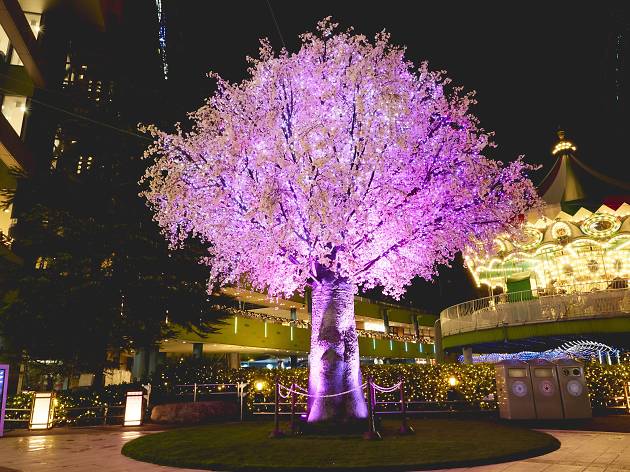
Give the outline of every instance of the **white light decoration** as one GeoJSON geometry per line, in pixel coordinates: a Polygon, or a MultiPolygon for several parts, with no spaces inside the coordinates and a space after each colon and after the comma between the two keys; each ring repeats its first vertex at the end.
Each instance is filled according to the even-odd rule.
{"type": "Polygon", "coordinates": [[[586,220],[581,226],[582,231],[587,235],[598,238],[603,238],[611,236],[618,231],[621,225],[621,221],[616,216],[602,213],[596,213],[586,220]]]}
{"type": "Polygon", "coordinates": [[[54,420],[54,392],[44,392],[42,393],[35,393],[31,409],[31,414],[29,422],[29,429],[34,430],[48,429],[52,427],[54,420]]]}
{"type": "Polygon", "coordinates": [[[124,421],[123,426],[138,426],[142,425],[144,413],[144,391],[131,391],[126,394],[124,421]]]}
{"type": "MultiPolygon", "coordinates": [[[[532,359],[543,359],[552,361],[560,359],[575,358],[585,360],[599,359],[600,363],[603,363],[603,358],[611,359],[611,355],[619,361],[620,351],[615,348],[599,342],[587,340],[580,340],[576,341],[568,341],[556,348],[540,352],[525,351],[514,353],[473,354],[473,363],[496,363],[504,360],[513,359],[522,361],[526,361],[532,359]]],[[[464,363],[464,357],[461,355],[457,358],[460,363],[464,363]]]]}

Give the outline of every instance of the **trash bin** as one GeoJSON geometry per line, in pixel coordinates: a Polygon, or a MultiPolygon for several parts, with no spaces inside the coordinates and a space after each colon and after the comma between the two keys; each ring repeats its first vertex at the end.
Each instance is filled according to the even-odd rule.
{"type": "Polygon", "coordinates": [[[552,362],[542,359],[534,359],[528,361],[532,383],[534,400],[537,419],[563,419],[563,411],[557,374],[555,366],[552,362]]]}
{"type": "Polygon", "coordinates": [[[590,418],[592,415],[592,411],[583,367],[581,363],[572,359],[560,359],[555,362],[559,383],[564,415],[567,419],[590,418]]]}
{"type": "Polygon", "coordinates": [[[497,389],[497,401],[499,408],[500,417],[506,419],[535,419],[536,415],[529,369],[527,363],[516,360],[503,360],[495,365],[495,370],[497,389]]]}

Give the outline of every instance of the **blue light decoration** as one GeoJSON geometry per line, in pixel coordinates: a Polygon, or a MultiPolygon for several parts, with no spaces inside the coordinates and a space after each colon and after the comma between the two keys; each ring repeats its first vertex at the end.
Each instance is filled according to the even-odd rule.
{"type": "MultiPolygon", "coordinates": [[[[612,363],[611,359],[616,358],[618,364],[621,358],[619,350],[605,344],[593,341],[585,340],[578,341],[569,341],[556,348],[540,352],[524,351],[516,353],[473,354],[473,363],[495,363],[505,360],[514,360],[525,361],[533,359],[543,359],[551,361],[560,359],[575,358],[587,360],[592,360],[596,359],[601,363],[612,363]]],[[[464,359],[463,355],[459,355],[458,361],[463,364],[464,359]]]]}
{"type": "Polygon", "coordinates": [[[166,30],[166,16],[162,4],[162,0],[156,0],[157,13],[159,29],[158,30],[158,40],[159,44],[160,56],[162,62],[164,79],[168,79],[168,65],[166,53],[166,39],[167,35],[166,30]]]}
{"type": "Polygon", "coordinates": [[[4,422],[6,406],[7,388],[8,380],[8,376],[9,366],[5,364],[0,366],[0,437],[4,436],[3,435],[4,429],[4,422]]]}

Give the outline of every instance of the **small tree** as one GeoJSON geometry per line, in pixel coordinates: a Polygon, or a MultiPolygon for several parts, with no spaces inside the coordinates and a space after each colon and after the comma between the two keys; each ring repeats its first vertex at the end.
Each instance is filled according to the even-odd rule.
{"type": "Polygon", "coordinates": [[[246,281],[271,295],[290,294],[311,284],[313,295],[309,393],[316,398],[309,403],[308,421],[361,418],[367,415],[361,384],[353,297],[358,288],[382,286],[385,293],[399,298],[414,276],[432,278],[437,264],[443,264],[474,241],[490,241],[537,201],[535,189],[524,173],[529,168],[519,160],[505,166],[481,155],[491,139],[468,110],[474,99],[457,87],[448,94],[449,80],[423,63],[417,71],[404,57],[404,50],[389,43],[389,35],[380,32],[373,42],[350,31],[333,34],[336,26],[327,19],[320,22],[317,33],[303,34],[300,52],[275,55],[267,41],[261,41],[260,59],[251,59],[250,77],[239,84],[230,84],[215,75],[219,90],[193,116],[193,131],[169,134],[150,127],[156,141],[146,154],[157,159],[145,174],[150,188],[144,193],[161,227],[175,247],[191,234],[208,242],[211,280],[234,285],[246,281]],[[334,397],[323,396],[347,391],[351,393],[334,397]]]}

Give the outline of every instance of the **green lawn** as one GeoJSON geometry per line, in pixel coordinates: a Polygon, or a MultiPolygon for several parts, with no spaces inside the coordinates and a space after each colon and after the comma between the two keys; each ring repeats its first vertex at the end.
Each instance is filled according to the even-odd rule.
{"type": "Polygon", "coordinates": [[[384,421],[382,431],[384,439],[380,441],[365,441],[359,436],[306,436],[268,439],[273,424],[265,422],[215,424],[169,431],[145,436],[126,443],[121,452],[134,459],[163,465],[220,470],[241,471],[281,470],[286,471],[311,470],[410,470],[440,466],[469,465],[497,462],[541,454],[559,448],[559,441],[547,434],[488,421],[471,421],[447,419],[418,419],[411,421],[417,433],[411,436],[399,436],[395,434],[399,423],[393,420],[384,421]]]}

